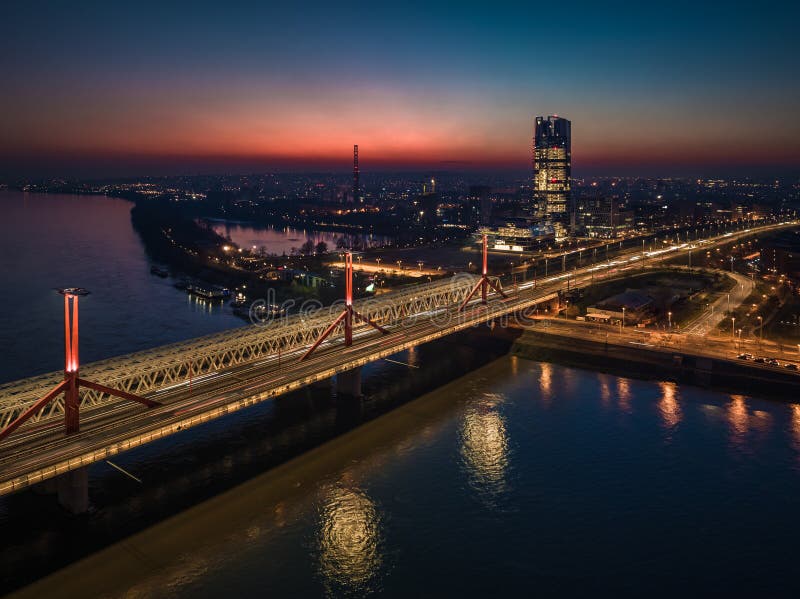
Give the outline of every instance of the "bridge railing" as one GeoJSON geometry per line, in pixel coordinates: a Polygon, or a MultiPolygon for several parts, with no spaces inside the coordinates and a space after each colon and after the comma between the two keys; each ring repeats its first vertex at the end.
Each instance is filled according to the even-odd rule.
{"type": "MultiPolygon", "coordinates": [[[[335,305],[326,307],[311,303],[297,313],[261,323],[87,364],[80,369],[87,376],[108,386],[141,395],[185,382],[192,378],[249,362],[272,357],[281,352],[285,354],[309,345],[329,326],[332,318],[342,307],[335,305]]],[[[373,298],[356,300],[353,305],[358,311],[379,324],[389,325],[408,316],[458,304],[465,297],[475,280],[473,276],[458,275],[449,279],[411,286],[373,298]]],[[[53,372],[0,385],[0,428],[4,427],[47,392],[64,374],[60,372],[53,372]]],[[[84,388],[81,392],[81,408],[88,409],[118,401],[107,394],[84,388]]],[[[63,402],[59,399],[53,402],[33,420],[40,420],[63,415],[63,402]]]]}

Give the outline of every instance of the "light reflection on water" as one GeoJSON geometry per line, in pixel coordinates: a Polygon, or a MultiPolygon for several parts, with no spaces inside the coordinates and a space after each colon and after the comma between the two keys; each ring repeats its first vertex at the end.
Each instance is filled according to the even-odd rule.
{"type": "MultiPolygon", "coordinates": [[[[340,439],[246,484],[246,491],[234,489],[138,539],[127,540],[118,554],[92,556],[85,566],[89,572],[104,572],[137,551],[148,566],[132,586],[113,579],[109,596],[218,596],[237,591],[237,597],[268,593],[275,596],[528,596],[534,587],[546,596],[589,594],[598,587],[649,590],[657,580],[665,595],[675,595],[688,585],[702,594],[745,594],[773,596],[778,585],[786,586],[800,527],[793,518],[800,489],[800,406],[708,391],[667,382],[643,381],[509,358],[503,359],[356,429],[340,439]],[[749,451],[730,451],[732,438],[749,451]],[[736,578],[753,572],[750,587],[736,578]],[[172,540],[158,554],[160,539],[172,540]]],[[[67,569],[60,577],[86,584],[74,570],[67,569]]]]}
{"type": "Polygon", "coordinates": [[[617,392],[619,404],[619,408],[624,412],[628,413],[631,409],[630,403],[631,399],[630,384],[628,379],[622,378],[617,378],[617,392]]]}
{"type": "Polygon", "coordinates": [[[380,514],[374,503],[363,490],[345,483],[336,485],[325,490],[320,516],[318,546],[319,573],[328,592],[335,595],[341,589],[353,590],[362,593],[374,591],[373,585],[382,565],[382,559],[379,548],[380,544],[380,514]]]}
{"type": "Polygon", "coordinates": [[[601,373],[597,375],[600,385],[600,398],[603,405],[607,407],[610,403],[611,397],[611,391],[609,383],[609,376],[601,373]]]}
{"type": "Polygon", "coordinates": [[[743,395],[732,394],[726,410],[729,429],[729,443],[741,453],[752,454],[756,452],[759,444],[766,438],[772,427],[773,415],[767,411],[751,408],[749,404],[750,400],[743,395]]]}
{"type": "Polygon", "coordinates": [[[662,419],[665,428],[670,432],[681,422],[682,414],[677,392],[677,385],[672,382],[660,382],[659,385],[661,392],[661,397],[659,401],[658,406],[662,419]]]}
{"type": "Polygon", "coordinates": [[[794,404],[790,406],[792,415],[791,422],[791,428],[796,446],[799,452],[800,450],[800,404],[794,404]]]}
{"type": "Polygon", "coordinates": [[[468,406],[464,413],[461,432],[461,444],[460,453],[469,475],[470,485],[483,495],[495,496],[500,495],[506,490],[505,472],[508,466],[508,442],[505,421],[499,410],[503,399],[499,394],[486,394],[480,401],[468,406]]]}
{"type": "Polygon", "coordinates": [[[539,379],[540,385],[541,398],[546,401],[551,399],[552,387],[553,382],[552,379],[552,365],[548,363],[541,363],[540,366],[541,371],[539,379]]]}

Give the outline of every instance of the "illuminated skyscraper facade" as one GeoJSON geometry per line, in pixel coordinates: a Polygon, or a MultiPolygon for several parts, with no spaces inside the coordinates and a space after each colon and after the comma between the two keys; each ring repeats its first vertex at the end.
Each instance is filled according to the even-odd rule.
{"type": "Polygon", "coordinates": [[[570,223],[572,210],[571,201],[571,121],[557,116],[536,117],[533,147],[533,198],[536,215],[565,225],[570,223]]]}

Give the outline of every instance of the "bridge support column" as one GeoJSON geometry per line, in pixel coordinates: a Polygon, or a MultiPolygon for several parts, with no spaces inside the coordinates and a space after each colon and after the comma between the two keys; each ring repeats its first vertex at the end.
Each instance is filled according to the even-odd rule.
{"type": "Polygon", "coordinates": [[[58,477],[57,482],[58,500],[60,505],[73,514],[82,514],[88,511],[89,505],[88,482],[88,467],[83,467],[68,472],[58,477]]]}
{"type": "Polygon", "coordinates": [[[342,398],[357,399],[362,397],[361,382],[361,367],[356,368],[345,372],[342,372],[336,375],[336,386],[337,398],[342,398]]]}

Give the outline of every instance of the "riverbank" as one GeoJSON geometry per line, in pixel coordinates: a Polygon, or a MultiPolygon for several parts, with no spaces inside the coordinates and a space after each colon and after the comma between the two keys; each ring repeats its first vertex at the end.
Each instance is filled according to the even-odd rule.
{"type": "Polygon", "coordinates": [[[538,361],[553,362],[565,365],[592,369],[617,375],[646,379],[666,380],[747,395],[761,396],[795,401],[800,394],[800,376],[795,372],[783,371],[779,368],[762,367],[748,361],[696,354],[688,348],[682,350],[673,348],[645,347],[643,343],[618,343],[584,338],[538,329],[527,330],[513,343],[512,354],[519,357],[538,361]]]}

